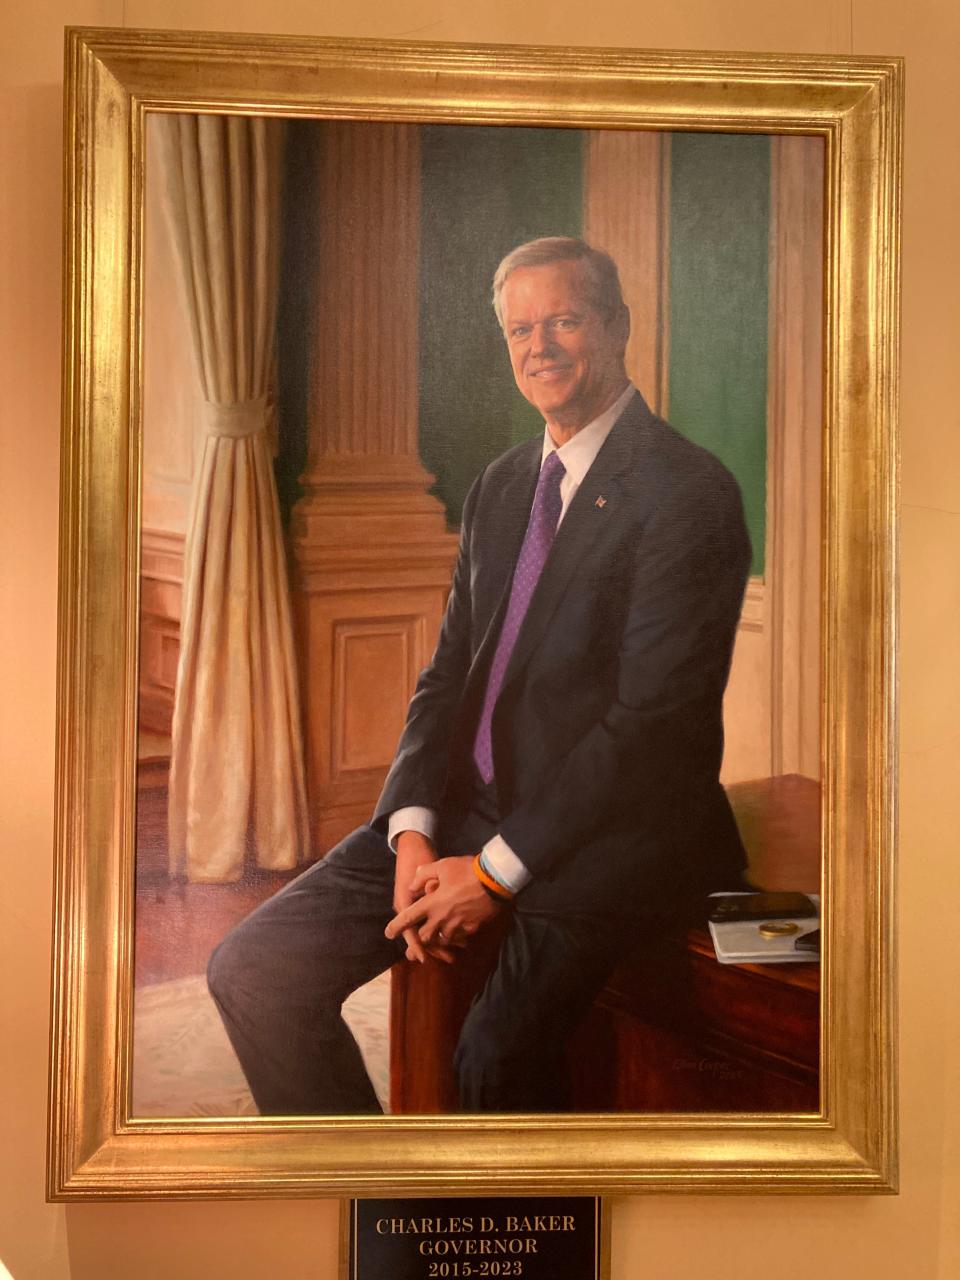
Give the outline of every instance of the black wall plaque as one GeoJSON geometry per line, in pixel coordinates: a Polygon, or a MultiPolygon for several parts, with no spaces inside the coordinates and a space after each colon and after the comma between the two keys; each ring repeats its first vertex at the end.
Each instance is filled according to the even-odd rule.
{"type": "Polygon", "coordinates": [[[602,1280],[601,1203],[598,1197],[473,1197],[469,1198],[363,1199],[349,1202],[349,1244],[344,1280],[529,1280],[602,1280]]]}

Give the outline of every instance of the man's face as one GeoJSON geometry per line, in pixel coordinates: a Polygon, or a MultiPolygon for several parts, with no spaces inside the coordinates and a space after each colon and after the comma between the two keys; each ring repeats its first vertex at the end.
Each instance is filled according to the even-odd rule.
{"type": "Polygon", "coordinates": [[[582,428],[609,407],[626,383],[622,358],[629,326],[626,313],[607,322],[591,301],[581,263],[561,260],[550,264],[518,268],[508,276],[501,293],[501,312],[514,376],[519,390],[541,413],[549,425],[570,432],[582,428]]]}

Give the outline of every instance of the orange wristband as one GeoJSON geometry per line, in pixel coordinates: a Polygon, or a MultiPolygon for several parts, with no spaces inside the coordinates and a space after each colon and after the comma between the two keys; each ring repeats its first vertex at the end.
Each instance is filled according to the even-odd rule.
{"type": "Polygon", "coordinates": [[[488,893],[502,901],[511,901],[514,896],[508,889],[490,876],[484,869],[481,862],[481,855],[477,854],[473,862],[473,869],[481,884],[488,893]]]}

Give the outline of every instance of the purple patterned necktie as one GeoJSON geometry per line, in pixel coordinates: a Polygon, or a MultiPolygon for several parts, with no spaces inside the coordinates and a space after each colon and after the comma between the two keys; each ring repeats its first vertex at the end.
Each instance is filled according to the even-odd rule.
{"type": "Polygon", "coordinates": [[[489,784],[494,774],[491,732],[493,711],[502,686],[505,673],[520,630],[555,536],[562,508],[560,485],[566,470],[555,450],[549,454],[541,468],[525,535],[512,580],[509,602],[488,676],[483,706],[473,749],[474,761],[484,782],[489,784]]]}

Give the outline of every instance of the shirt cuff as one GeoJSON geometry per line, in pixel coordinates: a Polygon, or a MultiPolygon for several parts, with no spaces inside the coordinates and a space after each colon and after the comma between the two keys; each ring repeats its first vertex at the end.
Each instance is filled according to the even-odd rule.
{"type": "Polygon", "coordinates": [[[430,840],[434,840],[438,823],[437,813],[433,810],[422,806],[409,806],[396,810],[390,814],[388,822],[388,842],[395,853],[396,851],[396,839],[404,831],[410,830],[418,832],[430,840]]]}
{"type": "Polygon", "coordinates": [[[480,863],[483,870],[499,884],[513,894],[519,893],[531,880],[531,873],[500,835],[495,835],[483,847],[480,854],[480,863]]]}

